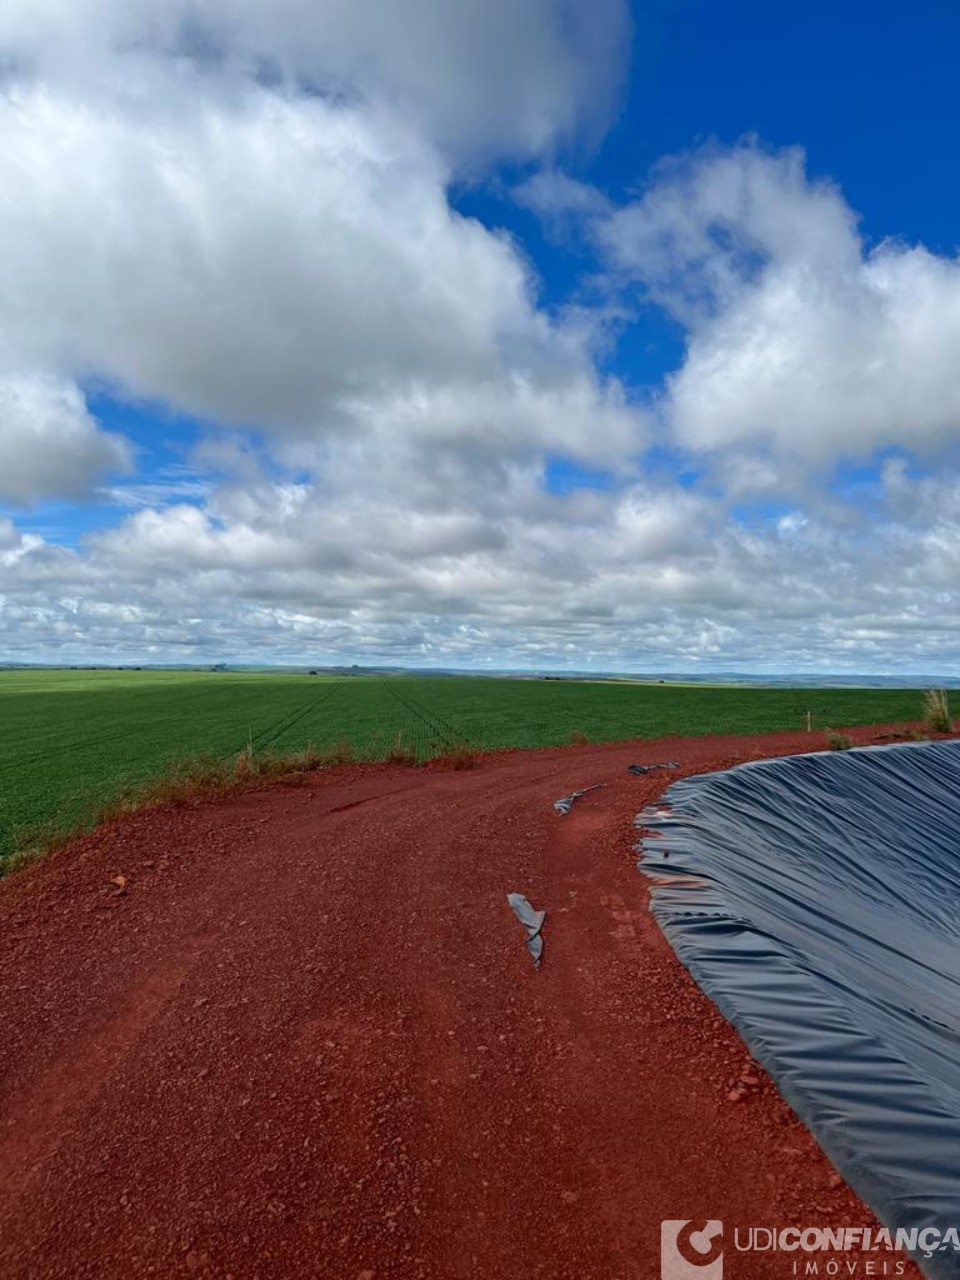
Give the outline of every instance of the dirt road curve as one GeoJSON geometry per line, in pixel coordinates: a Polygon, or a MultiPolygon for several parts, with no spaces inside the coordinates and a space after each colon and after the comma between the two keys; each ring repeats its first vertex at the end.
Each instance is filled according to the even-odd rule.
{"type": "MultiPolygon", "coordinates": [[[[810,748],[803,734],[753,739],[687,740],[504,754],[466,772],[382,766],[335,769],[307,783],[188,810],[141,814],[0,885],[0,1275],[5,1280],[210,1276],[241,1280],[543,1277],[547,1280],[657,1280],[661,1218],[721,1218],[727,1226],[860,1224],[872,1221],[765,1080],[737,1102],[727,1098],[748,1060],[741,1042],[693,985],[647,914],[645,887],[634,866],[632,818],[677,774],[627,775],[625,764],[675,758],[691,773],[753,756],[810,748]],[[504,895],[516,889],[547,910],[544,967],[535,972],[504,895]],[[551,805],[568,791],[603,781],[564,818],[551,805]]],[[[790,1256],[727,1254],[727,1280],[790,1276],[790,1256]]]]}

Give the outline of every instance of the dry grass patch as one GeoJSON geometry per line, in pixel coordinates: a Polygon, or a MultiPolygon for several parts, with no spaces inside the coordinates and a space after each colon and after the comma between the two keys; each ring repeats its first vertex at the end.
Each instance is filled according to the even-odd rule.
{"type": "Polygon", "coordinates": [[[162,807],[182,808],[253,788],[262,783],[276,781],[288,785],[304,785],[310,774],[326,767],[353,762],[353,745],[345,739],[324,751],[312,746],[288,753],[257,751],[248,746],[233,757],[196,756],[175,761],[163,774],[140,785],[125,788],[112,801],[100,808],[92,821],[64,827],[52,822],[42,827],[18,833],[14,851],[0,861],[0,878],[26,866],[94,829],[140,811],[162,807]]]}
{"type": "Polygon", "coordinates": [[[949,711],[948,696],[946,690],[942,688],[934,688],[925,691],[923,698],[924,722],[929,732],[950,734],[954,731],[949,711]]]}
{"type": "Polygon", "coordinates": [[[479,756],[477,752],[465,744],[458,744],[446,751],[439,758],[440,762],[456,771],[475,768],[479,762],[479,756]]]}
{"type": "Polygon", "coordinates": [[[402,731],[397,733],[396,739],[388,751],[385,757],[386,762],[391,764],[412,765],[416,763],[416,752],[404,742],[402,731]]]}

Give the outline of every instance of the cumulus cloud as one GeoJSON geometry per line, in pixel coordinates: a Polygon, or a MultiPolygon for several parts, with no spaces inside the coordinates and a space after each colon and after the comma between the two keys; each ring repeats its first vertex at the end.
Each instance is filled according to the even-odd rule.
{"type": "Polygon", "coordinates": [[[927,671],[951,652],[960,616],[952,586],[960,553],[960,507],[955,488],[890,469],[879,492],[886,518],[832,521],[796,509],[776,519],[732,522],[722,499],[633,480],[615,491],[546,494],[534,469],[512,465],[494,489],[444,498],[440,484],[430,499],[384,477],[362,490],[260,481],[217,489],[203,508],[184,503],[138,511],[74,552],[5,529],[7,551],[1,631],[10,652],[77,660],[108,651],[138,661],[158,655],[208,660],[260,657],[297,661],[310,654],[344,660],[625,668],[888,670],[894,665],[927,671]],[[891,578],[891,562],[910,570],[891,578]]]}
{"type": "MultiPolygon", "coordinates": [[[[623,72],[629,33],[629,12],[623,0],[457,0],[275,0],[268,7],[255,0],[8,0],[0,14],[0,42],[19,71],[90,88],[117,59],[164,58],[208,76],[256,80],[333,97],[383,102],[457,158],[537,155],[588,126],[601,126],[613,104],[623,72]]],[[[150,73],[141,65],[136,73],[141,79],[150,73]]]]}
{"type": "Polygon", "coordinates": [[[573,240],[580,225],[585,221],[600,221],[613,213],[614,207],[611,201],[595,187],[572,178],[558,169],[543,168],[538,170],[518,186],[512,194],[519,205],[529,209],[537,215],[555,238],[563,240],[573,240]]]}
{"type": "MultiPolygon", "coordinates": [[[[9,6],[0,20],[0,35],[20,57],[0,96],[0,235],[6,252],[0,360],[64,379],[94,379],[207,419],[310,441],[328,434],[412,432],[440,441],[460,435],[471,448],[542,449],[545,435],[574,453],[609,454],[637,441],[640,422],[616,381],[597,377],[583,325],[553,321],[538,309],[530,267],[513,241],[452,210],[447,196],[451,164],[417,114],[392,107],[383,61],[407,56],[386,37],[396,21],[412,39],[433,39],[451,92],[472,46],[474,26],[507,42],[504,75],[537,97],[557,78],[556,102],[547,94],[536,130],[507,101],[506,114],[521,133],[504,139],[491,124],[491,147],[539,147],[562,133],[577,100],[569,77],[610,71],[599,48],[592,60],[569,42],[576,25],[615,26],[615,2],[588,22],[584,6],[534,0],[523,6],[414,4],[405,26],[391,7],[289,4],[285,21],[263,22],[255,5],[198,6],[9,6]],[[351,94],[330,96],[306,88],[310,63],[343,46],[358,67],[351,94]],[[254,72],[256,59],[282,58],[277,41],[289,42],[291,85],[254,72]],[[88,59],[105,74],[83,76],[88,59]],[[553,68],[555,43],[565,69],[553,68]],[[367,50],[365,33],[384,47],[367,50]]],[[[505,105],[477,64],[478,83],[458,83],[461,101],[505,105]]]]}
{"type": "Polygon", "coordinates": [[[872,512],[802,493],[786,513],[743,515],[737,501],[784,491],[785,460],[815,466],[905,440],[935,451],[953,437],[957,407],[948,354],[957,339],[956,263],[895,242],[867,249],[838,189],[808,180],[800,152],[706,151],[662,167],[644,195],[623,208],[558,169],[558,148],[601,124],[617,89],[628,20],[623,0],[395,0],[280,0],[268,10],[250,0],[12,0],[0,10],[0,245],[0,499],[23,508],[51,495],[81,496],[107,476],[114,519],[72,545],[0,515],[0,641],[20,658],[300,658],[593,667],[775,665],[881,666],[892,637],[913,666],[942,651],[956,612],[948,583],[960,556],[960,501],[892,462],[877,483],[872,512]],[[669,312],[688,333],[687,356],[651,408],[596,363],[597,337],[632,305],[546,311],[522,245],[453,209],[451,185],[496,161],[543,163],[516,196],[567,234],[587,222],[602,242],[615,282],[669,312]],[[149,461],[129,484],[116,475],[149,453],[98,425],[81,390],[92,385],[138,406],[141,436],[150,405],[190,415],[205,425],[182,469],[162,476],[149,461]],[[591,467],[568,492],[552,492],[550,469],[558,459],[591,467]],[[661,458],[677,445],[708,465],[679,480],[661,458]],[[913,582],[890,584],[887,566],[897,556],[910,562],[913,582]]]}
{"type": "Polygon", "coordinates": [[[51,495],[82,496],[107,473],[128,470],[131,464],[130,450],[123,439],[100,429],[87,410],[83,395],[75,384],[49,377],[17,373],[0,376],[0,499],[26,506],[51,495]]]}
{"type": "Polygon", "coordinates": [[[535,347],[549,336],[530,303],[525,267],[508,245],[448,209],[437,161],[416,139],[391,125],[315,100],[291,100],[253,89],[235,106],[201,102],[189,120],[175,111],[145,127],[135,116],[75,103],[46,89],[12,91],[0,104],[0,127],[6,144],[0,157],[0,235],[11,250],[6,292],[21,322],[11,336],[35,358],[108,375],[139,393],[164,398],[196,414],[263,427],[324,428],[349,397],[416,380],[492,378],[500,372],[499,340],[535,347]]]}
{"type": "Polygon", "coordinates": [[[815,465],[871,454],[875,449],[905,441],[920,450],[938,451],[960,433],[960,377],[955,354],[960,343],[960,261],[893,240],[865,247],[854,214],[835,185],[807,178],[801,150],[770,152],[746,144],[731,150],[706,149],[660,167],[647,193],[599,224],[598,233],[622,276],[639,284],[652,301],[670,310],[687,330],[687,351],[682,367],[669,379],[662,407],[678,442],[694,450],[719,450],[749,445],[815,465]]]}

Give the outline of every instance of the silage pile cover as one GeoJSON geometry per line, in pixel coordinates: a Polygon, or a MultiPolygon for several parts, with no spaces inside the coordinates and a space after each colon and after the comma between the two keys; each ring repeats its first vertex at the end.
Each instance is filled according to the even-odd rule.
{"type": "MultiPolygon", "coordinates": [[[[638,825],[659,833],[643,840],[640,868],[653,879],[652,909],[676,952],[699,984],[731,1020],[842,1173],[888,1227],[960,1226],[960,742],[946,741],[806,755],[746,764],[724,772],[679,780],[663,796],[670,814],[651,809],[637,818],[638,825]]],[[[952,1251],[921,1264],[933,1276],[960,1277],[960,1262],[952,1251]]]]}

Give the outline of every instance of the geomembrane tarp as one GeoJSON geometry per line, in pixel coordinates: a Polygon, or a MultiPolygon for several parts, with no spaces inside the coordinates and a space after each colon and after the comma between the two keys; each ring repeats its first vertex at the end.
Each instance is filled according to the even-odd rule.
{"type": "Polygon", "coordinates": [[[544,945],[541,932],[547,912],[536,910],[524,895],[517,893],[507,893],[508,903],[527,933],[527,947],[536,968],[540,967],[544,945]]]}
{"type": "MultiPolygon", "coordinates": [[[[748,763],[724,772],[679,780],[661,798],[669,813],[652,808],[636,820],[659,834],[642,840],[640,869],[652,879],[652,909],[670,943],[699,985],[724,1012],[843,1175],[888,1227],[960,1227],[960,742],[947,741],[821,753],[748,763]]],[[[929,1276],[960,1278],[960,1256],[951,1250],[920,1262],[929,1276]]]]}

